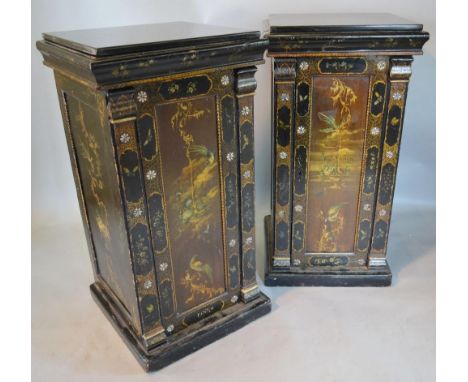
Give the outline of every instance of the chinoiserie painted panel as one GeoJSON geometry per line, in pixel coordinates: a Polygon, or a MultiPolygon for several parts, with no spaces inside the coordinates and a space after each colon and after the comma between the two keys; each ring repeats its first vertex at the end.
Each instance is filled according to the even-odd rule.
{"type": "Polygon", "coordinates": [[[172,252],[177,305],[179,314],[221,295],[225,290],[223,245],[220,194],[220,171],[217,142],[215,98],[211,96],[166,104],[160,104],[156,108],[159,141],[164,192],[167,208],[167,227],[172,252]]]}
{"type": "Polygon", "coordinates": [[[356,229],[357,207],[361,174],[361,164],[365,131],[365,124],[369,82],[369,78],[362,76],[347,77],[343,76],[318,76],[313,78],[311,143],[309,150],[309,166],[308,170],[309,188],[307,227],[310,227],[306,241],[306,251],[314,253],[352,253],[354,249],[354,237],[356,229]]]}

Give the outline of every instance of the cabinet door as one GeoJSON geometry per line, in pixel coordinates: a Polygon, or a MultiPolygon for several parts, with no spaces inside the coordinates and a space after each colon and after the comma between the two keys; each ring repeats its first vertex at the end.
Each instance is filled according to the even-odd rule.
{"type": "Polygon", "coordinates": [[[380,158],[383,118],[386,103],[388,59],[384,57],[356,57],[326,58],[298,59],[295,89],[295,132],[292,179],[293,199],[291,209],[291,253],[292,265],[326,270],[347,267],[358,267],[366,265],[368,256],[374,210],[377,174],[380,158]]]}
{"type": "Polygon", "coordinates": [[[237,301],[240,290],[239,203],[237,110],[232,70],[174,77],[149,84],[144,84],[137,88],[138,113],[137,126],[142,162],[162,320],[165,327],[176,331],[204,317],[237,301]]]}

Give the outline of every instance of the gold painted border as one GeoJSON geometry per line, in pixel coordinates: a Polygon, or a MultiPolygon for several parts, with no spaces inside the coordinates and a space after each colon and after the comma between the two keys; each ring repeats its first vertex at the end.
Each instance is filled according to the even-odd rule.
{"type": "Polygon", "coordinates": [[[149,251],[150,261],[154,257],[154,253],[151,238],[151,233],[147,219],[147,215],[144,190],[143,172],[142,172],[140,151],[137,145],[137,135],[135,119],[124,118],[120,121],[115,122],[111,124],[112,133],[115,144],[116,160],[122,193],[122,199],[125,207],[124,210],[127,233],[135,282],[135,288],[137,296],[142,332],[143,335],[156,331],[161,332],[161,313],[159,309],[159,296],[153,262],[148,273],[144,275],[137,275],[133,264],[135,261],[135,247],[132,238],[132,230],[138,223],[146,228],[148,236],[149,251]],[[140,175],[140,185],[142,188],[142,196],[136,201],[131,202],[127,200],[127,191],[125,187],[124,177],[122,169],[121,158],[126,152],[131,152],[136,155],[138,163],[138,171],[140,175]],[[147,328],[143,318],[144,317],[143,308],[141,304],[142,300],[146,296],[154,296],[158,307],[158,318],[154,324],[147,328]],[[142,215],[138,217],[133,216],[132,211],[136,208],[142,209],[142,215]],[[129,138],[128,142],[120,142],[120,136],[125,133],[129,138]],[[144,287],[145,281],[149,281],[152,285],[148,288],[144,287]]]}
{"type": "MultiPolygon", "coordinates": [[[[222,160],[227,173],[220,178],[223,198],[222,203],[223,210],[226,211],[226,206],[227,201],[226,197],[225,188],[226,180],[230,175],[234,175],[236,180],[236,192],[239,188],[239,170],[236,162],[223,162],[228,152],[237,152],[238,130],[237,128],[236,97],[232,87],[232,79],[230,85],[225,91],[219,94],[217,103],[219,120],[218,120],[220,135],[220,158],[222,160]],[[224,99],[229,97],[232,101],[234,116],[233,114],[234,126],[232,141],[229,143],[224,142],[224,132],[222,126],[222,103],[224,99]]],[[[240,279],[241,275],[240,256],[240,249],[241,243],[239,242],[240,234],[239,223],[240,211],[240,198],[238,193],[236,194],[237,208],[237,224],[233,227],[228,228],[226,212],[225,211],[223,216],[224,238],[224,250],[227,258],[226,262],[226,288],[236,293],[240,292],[240,279]],[[237,272],[236,287],[231,289],[231,274],[229,271],[231,258],[235,256],[239,257],[236,264],[237,272]],[[235,240],[235,246],[231,247],[227,244],[231,240],[235,240]]]]}
{"type": "Polygon", "coordinates": [[[241,235],[241,241],[240,245],[242,249],[242,259],[240,268],[241,282],[240,280],[241,289],[244,294],[247,287],[256,285],[256,271],[252,279],[246,279],[244,276],[244,254],[252,249],[255,253],[256,238],[255,215],[255,201],[256,197],[255,188],[255,170],[254,166],[255,160],[255,143],[254,118],[254,100],[252,94],[244,94],[237,97],[238,111],[237,109],[238,121],[238,130],[237,139],[239,143],[237,153],[238,157],[239,169],[238,182],[240,194],[239,204],[241,235]],[[240,141],[241,135],[241,126],[247,122],[251,124],[253,141],[251,142],[252,146],[253,157],[248,163],[244,164],[240,161],[241,151],[241,145],[240,141]],[[247,185],[253,185],[253,215],[254,217],[253,226],[250,231],[245,230],[243,222],[244,211],[243,206],[242,192],[247,185]],[[244,107],[248,107],[250,111],[247,115],[243,115],[242,110],[244,107]],[[251,176],[247,179],[243,175],[246,171],[250,171],[251,176]],[[246,240],[247,237],[252,238],[252,242],[247,244],[246,240]]]}
{"type": "Polygon", "coordinates": [[[375,200],[378,190],[379,165],[382,155],[380,147],[381,143],[383,129],[383,120],[388,100],[388,79],[389,61],[388,57],[378,57],[372,57],[373,67],[369,90],[367,125],[362,161],[360,190],[356,228],[354,244],[354,251],[359,257],[357,265],[364,265],[368,263],[369,248],[373,230],[373,220],[375,204],[375,200]],[[377,169],[374,184],[374,193],[364,193],[365,181],[366,164],[368,156],[368,151],[373,147],[377,147],[377,169]],[[383,99],[382,111],[376,115],[371,112],[371,104],[373,97],[372,93],[375,86],[379,83],[385,84],[385,92],[383,99]],[[361,223],[366,220],[370,221],[370,227],[368,243],[365,249],[359,249],[359,232],[361,223]],[[376,135],[372,135],[372,128],[376,127],[380,129],[380,133],[376,135]],[[378,64],[384,63],[384,68],[379,70],[378,64]],[[371,208],[364,208],[367,204],[371,208]]]}
{"type": "MultiPolygon", "coordinates": [[[[293,149],[295,126],[294,122],[295,112],[295,80],[286,81],[274,79],[274,84],[275,130],[274,141],[275,147],[274,154],[275,188],[273,197],[275,201],[274,206],[274,223],[273,227],[274,237],[274,247],[273,262],[272,266],[275,267],[275,259],[291,258],[291,249],[292,217],[291,208],[293,197],[291,184],[294,174],[292,164],[294,160],[291,155],[293,149]],[[278,116],[279,110],[284,106],[288,107],[290,114],[290,120],[289,143],[287,146],[282,146],[278,143],[279,127],[279,120],[278,116]],[[289,173],[289,191],[288,202],[283,206],[279,204],[277,198],[279,186],[278,170],[281,165],[286,165],[289,173]],[[286,250],[278,250],[276,243],[277,226],[282,220],[289,226],[288,239],[288,244],[286,250]],[[283,93],[289,94],[289,98],[284,100],[280,99],[283,93]],[[279,157],[281,152],[285,152],[287,156],[284,158],[279,157]]],[[[281,65],[289,66],[293,63],[288,65],[284,63],[281,65]]]]}
{"type": "Polygon", "coordinates": [[[297,60],[296,67],[296,80],[295,84],[296,92],[296,100],[294,125],[292,126],[294,139],[293,158],[293,165],[291,181],[292,183],[292,207],[291,212],[292,216],[291,233],[291,267],[307,267],[306,251],[307,223],[307,214],[309,194],[309,174],[310,152],[312,121],[312,109],[313,105],[312,101],[313,87],[313,73],[315,70],[315,60],[313,60],[302,57],[297,60]],[[305,191],[303,195],[297,195],[295,185],[295,164],[296,152],[301,145],[306,151],[306,158],[304,178],[305,178],[305,191]],[[300,116],[297,110],[298,97],[299,95],[297,91],[298,87],[303,83],[307,84],[309,88],[308,96],[309,100],[307,113],[303,116],[300,116]],[[293,245],[293,241],[294,227],[297,222],[302,222],[304,226],[302,245],[300,250],[296,250],[293,245]],[[305,131],[303,135],[297,134],[297,128],[304,125],[305,131]],[[296,211],[296,205],[302,205],[302,211],[296,211]]]}
{"type": "Polygon", "coordinates": [[[378,186],[376,193],[375,218],[373,223],[372,240],[370,251],[370,257],[375,258],[385,258],[387,249],[391,216],[393,204],[393,195],[394,195],[399,155],[404,119],[405,106],[408,88],[408,80],[390,80],[389,100],[387,108],[387,119],[385,127],[385,136],[382,147],[382,159],[379,167],[378,186]],[[380,186],[382,176],[381,172],[383,167],[388,164],[392,165],[394,170],[393,174],[391,196],[389,202],[383,205],[379,202],[380,186]],[[401,117],[397,140],[395,144],[391,146],[386,142],[388,133],[388,126],[390,122],[388,119],[388,113],[395,104],[401,108],[401,117]],[[384,221],[387,226],[386,236],[383,249],[375,249],[373,245],[375,229],[379,221],[384,221]],[[395,100],[394,96],[396,93],[400,93],[400,98],[395,100]],[[386,154],[391,152],[391,158],[386,154]]]}

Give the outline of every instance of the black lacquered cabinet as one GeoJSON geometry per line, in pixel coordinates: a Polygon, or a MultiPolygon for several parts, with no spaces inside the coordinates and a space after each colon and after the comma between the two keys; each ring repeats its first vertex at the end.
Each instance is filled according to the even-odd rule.
{"type": "Polygon", "coordinates": [[[382,286],[391,284],[391,273],[386,260],[386,253],[406,99],[413,55],[422,54],[422,47],[429,37],[420,25],[386,14],[341,14],[335,15],[275,15],[270,17],[268,29],[269,46],[268,55],[273,58],[272,111],[272,215],[265,218],[268,260],[265,285],[337,285],[341,286],[368,285],[382,286]]]}
{"type": "Polygon", "coordinates": [[[94,271],[95,283],[90,286],[93,297],[145,369],[156,370],[212,342],[270,311],[270,300],[259,290],[256,280],[254,210],[254,112],[253,97],[256,87],[254,76],[257,64],[262,64],[267,42],[255,31],[246,31],[186,23],[161,24],[44,34],[44,40],[37,43],[45,64],[53,68],[81,212],[94,271]]]}

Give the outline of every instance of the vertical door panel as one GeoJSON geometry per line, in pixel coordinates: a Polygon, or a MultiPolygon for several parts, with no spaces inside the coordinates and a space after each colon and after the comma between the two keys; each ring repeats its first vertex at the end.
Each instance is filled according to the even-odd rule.
{"type": "Polygon", "coordinates": [[[176,296],[179,314],[206,302],[224,293],[225,288],[223,239],[220,194],[220,168],[218,154],[215,96],[205,97],[158,105],[156,111],[159,133],[162,168],[162,175],[165,198],[167,205],[168,233],[171,246],[176,296]]]}
{"type": "Polygon", "coordinates": [[[315,76],[313,80],[311,137],[309,157],[309,184],[307,225],[310,229],[306,241],[306,251],[314,253],[353,253],[360,183],[363,149],[366,126],[366,111],[368,98],[369,76],[315,76]]]}

